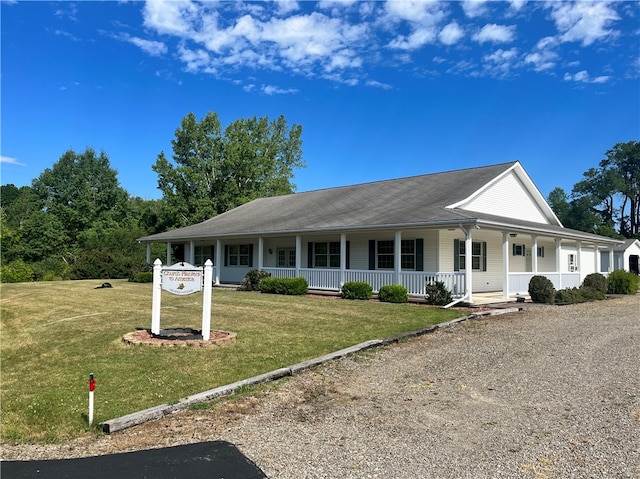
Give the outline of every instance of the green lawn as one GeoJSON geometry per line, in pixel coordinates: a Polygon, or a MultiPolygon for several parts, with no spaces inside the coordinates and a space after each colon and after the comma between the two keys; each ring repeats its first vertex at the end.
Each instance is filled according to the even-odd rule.
{"type": "MultiPolygon", "coordinates": [[[[138,328],[151,328],[151,285],[114,280],[112,289],[93,289],[102,281],[78,281],[1,284],[1,339],[0,346],[1,434],[3,442],[54,442],[87,433],[88,375],[96,374],[95,423],[161,404],[174,402],[183,397],[322,355],[369,339],[382,338],[460,317],[462,312],[416,305],[353,301],[329,298],[283,296],[213,289],[211,328],[237,332],[238,338],[232,345],[216,348],[162,348],[122,343],[122,335],[138,328]]],[[[163,292],[161,327],[201,327],[202,295],[176,296],[163,292]]]]}

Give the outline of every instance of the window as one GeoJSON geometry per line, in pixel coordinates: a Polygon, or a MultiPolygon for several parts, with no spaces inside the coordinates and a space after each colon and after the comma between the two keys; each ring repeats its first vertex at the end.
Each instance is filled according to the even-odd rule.
{"type": "Polygon", "coordinates": [[[250,245],[246,244],[242,245],[228,245],[228,260],[227,264],[230,266],[250,266],[250,245]]]}
{"type": "Polygon", "coordinates": [[[568,257],[568,268],[569,272],[574,272],[578,271],[577,260],[577,256],[574,254],[569,254],[568,257]]]}
{"type": "Polygon", "coordinates": [[[277,267],[295,268],[296,252],[295,248],[280,248],[276,250],[277,260],[277,267]]]}
{"type": "Polygon", "coordinates": [[[525,245],[521,244],[513,244],[512,248],[513,250],[513,256],[525,256],[526,250],[526,249],[525,245]]]}
{"type": "MultiPolygon", "coordinates": [[[[472,242],[472,251],[471,262],[472,270],[479,271],[487,271],[486,262],[487,249],[486,242],[472,242]]],[[[466,270],[467,258],[466,260],[465,241],[463,240],[454,240],[454,271],[466,270]]]]}
{"type": "Polygon", "coordinates": [[[544,257],[544,246],[540,246],[538,247],[537,248],[537,257],[544,257]]]}
{"type": "Polygon", "coordinates": [[[313,256],[314,260],[313,266],[317,268],[327,267],[332,268],[340,268],[340,242],[317,242],[313,244],[314,252],[313,256]]]}
{"type": "Polygon", "coordinates": [[[204,264],[208,258],[215,264],[214,246],[208,245],[203,246],[195,246],[194,253],[194,265],[204,265],[204,264]]]}
{"type": "Polygon", "coordinates": [[[401,268],[408,270],[414,270],[416,263],[416,255],[415,240],[401,240],[401,268]]]}
{"type": "Polygon", "coordinates": [[[394,269],[394,241],[385,240],[383,241],[377,241],[377,265],[378,269],[394,269]]]}

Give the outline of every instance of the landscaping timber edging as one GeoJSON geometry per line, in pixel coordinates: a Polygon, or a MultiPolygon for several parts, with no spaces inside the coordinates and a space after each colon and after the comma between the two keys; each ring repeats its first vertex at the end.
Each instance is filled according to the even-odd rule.
{"type": "Polygon", "coordinates": [[[155,420],[187,408],[195,404],[213,400],[217,398],[230,395],[245,386],[254,385],[283,378],[340,358],[354,355],[365,350],[395,343],[410,338],[424,335],[442,328],[449,327],[461,322],[481,317],[522,311],[521,307],[510,308],[486,311],[475,313],[443,323],[389,337],[385,339],[376,339],[367,341],[315,358],[298,363],[288,367],[278,369],[252,377],[183,398],[176,403],[160,405],[100,423],[103,433],[110,434],[151,420],[155,420]]]}

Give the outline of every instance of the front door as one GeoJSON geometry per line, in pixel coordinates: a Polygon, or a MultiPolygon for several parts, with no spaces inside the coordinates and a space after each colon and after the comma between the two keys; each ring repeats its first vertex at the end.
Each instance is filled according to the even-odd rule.
{"type": "Polygon", "coordinates": [[[637,275],[640,274],[639,260],[639,256],[637,255],[630,255],[629,260],[629,271],[637,275]]]}

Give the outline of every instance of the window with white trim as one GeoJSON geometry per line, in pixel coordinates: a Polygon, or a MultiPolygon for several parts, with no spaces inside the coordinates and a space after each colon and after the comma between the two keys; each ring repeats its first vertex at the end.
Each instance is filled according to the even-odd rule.
{"type": "MultiPolygon", "coordinates": [[[[486,242],[474,242],[472,244],[472,253],[471,260],[472,270],[477,271],[486,271],[487,269],[486,265],[487,251],[486,242]]],[[[455,244],[457,247],[457,251],[454,251],[455,256],[454,261],[454,270],[459,271],[466,270],[467,259],[466,258],[466,248],[464,240],[455,240],[455,244]]]]}
{"type": "Polygon", "coordinates": [[[215,264],[215,246],[211,245],[196,245],[194,249],[194,264],[200,266],[204,265],[207,259],[210,259],[213,264],[215,264]]]}
{"type": "Polygon", "coordinates": [[[415,270],[416,262],[416,253],[415,240],[401,240],[401,269],[406,270],[415,270]]]}
{"type": "Polygon", "coordinates": [[[394,240],[380,240],[376,244],[377,269],[394,269],[394,240]]]}
{"type": "Polygon", "coordinates": [[[313,267],[318,268],[340,268],[340,242],[315,242],[313,245],[314,252],[313,256],[314,260],[313,267]]]}
{"type": "Polygon", "coordinates": [[[227,264],[230,266],[249,266],[250,264],[249,258],[250,254],[250,245],[246,244],[241,244],[239,245],[228,245],[228,251],[227,264]]]}

